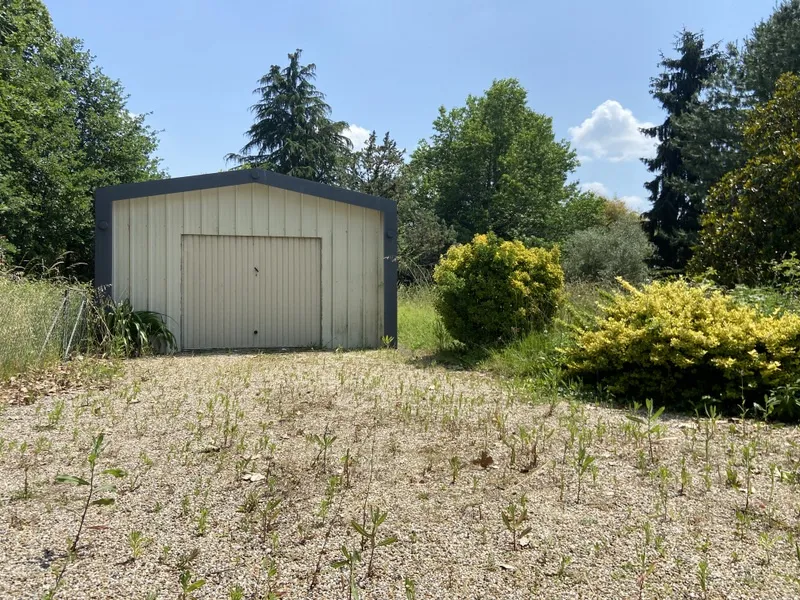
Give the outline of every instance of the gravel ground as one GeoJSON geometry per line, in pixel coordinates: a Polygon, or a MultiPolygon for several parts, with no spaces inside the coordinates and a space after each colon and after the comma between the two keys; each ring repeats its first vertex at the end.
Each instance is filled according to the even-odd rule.
{"type": "Polygon", "coordinates": [[[387,513],[375,540],[396,536],[397,542],[376,548],[371,577],[369,542],[355,567],[354,580],[364,598],[800,598],[800,528],[800,436],[796,427],[770,427],[754,422],[663,417],[649,444],[645,431],[620,410],[558,399],[476,373],[415,366],[391,351],[375,352],[175,356],[128,361],[123,374],[106,391],[66,392],[26,405],[0,406],[0,598],[41,598],[66,563],[57,598],[269,598],[348,598],[348,571],[330,565],[342,556],[341,547],[360,550],[360,537],[350,522],[361,523],[371,506],[387,513]],[[90,506],[77,550],[67,562],[67,549],[78,527],[88,487],[54,483],[59,473],[88,478],[87,454],[95,434],[103,431],[107,445],[97,461],[96,486],[115,483],[116,491],[98,490],[93,498],[115,497],[114,506],[90,506]],[[513,503],[519,516],[511,528],[523,534],[516,545],[502,515],[513,503]],[[205,582],[182,597],[181,572],[187,585],[205,582]],[[120,479],[99,472],[114,467],[127,473],[120,479]],[[131,532],[140,532],[140,543],[131,543],[131,532]]]}

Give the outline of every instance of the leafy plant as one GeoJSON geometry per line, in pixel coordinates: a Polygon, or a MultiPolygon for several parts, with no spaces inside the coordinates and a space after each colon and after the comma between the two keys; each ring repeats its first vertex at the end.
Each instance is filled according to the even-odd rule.
{"type": "Polygon", "coordinates": [[[322,459],[323,468],[327,471],[327,455],[334,442],[338,439],[336,435],[329,433],[327,425],[322,435],[316,434],[307,434],[307,441],[314,443],[317,447],[319,451],[312,462],[312,466],[318,463],[322,459]]]}
{"type": "Polygon", "coordinates": [[[195,579],[192,573],[188,569],[180,571],[179,580],[181,591],[180,600],[192,600],[194,597],[193,593],[203,587],[207,582],[203,579],[195,579]]]}
{"type": "MultiPolygon", "coordinates": [[[[109,506],[114,504],[115,498],[108,496],[98,498],[94,497],[99,493],[114,491],[114,487],[110,485],[98,486],[96,482],[97,472],[97,464],[105,448],[103,444],[105,434],[101,433],[93,438],[90,451],[87,457],[87,461],[89,468],[89,475],[88,480],[80,476],[74,475],[58,474],[55,479],[55,483],[67,484],[87,488],[85,497],[77,530],[70,542],[68,549],[70,555],[74,555],[78,547],[88,511],[91,506],[109,506]]],[[[70,556],[68,556],[58,574],[54,585],[46,595],[47,598],[52,599],[66,571],[70,556]]],[[[99,475],[108,475],[115,478],[122,478],[127,474],[121,469],[112,467],[103,470],[99,475]]]]}
{"type": "Polygon", "coordinates": [[[388,515],[388,511],[382,511],[377,507],[370,507],[369,524],[360,524],[354,520],[351,521],[351,526],[361,537],[361,547],[362,551],[369,550],[369,558],[367,572],[367,576],[371,577],[373,573],[373,561],[376,548],[392,545],[399,539],[395,536],[390,536],[382,538],[378,537],[379,528],[385,521],[388,515]]]}
{"type": "Polygon", "coordinates": [[[164,316],[154,311],[134,310],[128,299],[118,302],[109,300],[100,308],[101,324],[100,337],[113,354],[129,357],[138,356],[153,349],[171,352],[176,348],[176,341],[173,334],[167,325],[164,316]]]}
{"type": "Polygon", "coordinates": [[[558,249],[526,248],[520,241],[503,241],[493,234],[475,236],[471,243],[451,247],[434,270],[434,279],[437,285],[436,307],[448,332],[456,339],[468,345],[494,344],[499,340],[508,341],[534,330],[541,330],[552,320],[562,296],[563,278],[558,249]]]}
{"type": "Polygon", "coordinates": [[[533,529],[529,526],[524,526],[528,519],[527,498],[524,493],[518,501],[512,500],[501,512],[501,516],[504,526],[512,534],[512,547],[515,551],[518,547],[518,540],[528,534],[533,529]]]}
{"type": "MultiPolygon", "coordinates": [[[[88,510],[90,506],[105,506],[114,505],[115,499],[111,497],[94,498],[98,492],[113,491],[113,486],[97,486],[95,481],[97,462],[105,448],[103,444],[105,434],[101,433],[93,438],[91,450],[87,458],[87,462],[89,466],[89,480],[78,476],[61,474],[55,477],[56,483],[68,484],[87,488],[87,493],[84,501],[78,528],[70,545],[70,551],[74,552],[78,546],[88,510]]],[[[127,474],[121,469],[112,467],[103,470],[100,474],[120,478],[127,474]]]]}
{"type": "Polygon", "coordinates": [[[663,426],[658,422],[665,409],[663,406],[655,411],[652,399],[647,399],[645,403],[646,405],[646,413],[644,418],[633,413],[625,413],[626,418],[636,423],[644,428],[644,434],[648,442],[648,451],[651,464],[655,463],[654,450],[653,444],[654,440],[661,436],[663,432],[663,426]]]}
{"type": "MultiPolygon", "coordinates": [[[[687,408],[710,397],[719,399],[722,410],[736,414],[744,398],[749,405],[762,399],[772,388],[793,383],[800,374],[800,355],[795,351],[800,345],[800,315],[764,316],[751,307],[741,306],[723,292],[704,285],[694,285],[683,279],[649,284],[640,290],[622,281],[625,292],[613,294],[591,328],[578,328],[575,344],[566,348],[567,375],[602,383],[611,392],[630,399],[651,398],[674,408],[687,408]]],[[[794,415],[775,411],[776,418],[789,418],[794,415]]]]}
{"type": "Polygon", "coordinates": [[[357,566],[361,560],[361,553],[355,549],[349,549],[343,544],[340,549],[342,558],[331,563],[332,568],[347,568],[349,578],[348,593],[349,600],[359,600],[360,596],[360,590],[357,584],[356,578],[357,566]]]}
{"type": "Polygon", "coordinates": [[[152,542],[152,538],[145,537],[141,531],[135,530],[129,533],[128,538],[128,543],[131,550],[131,555],[133,560],[140,558],[143,552],[144,548],[152,542]]]}

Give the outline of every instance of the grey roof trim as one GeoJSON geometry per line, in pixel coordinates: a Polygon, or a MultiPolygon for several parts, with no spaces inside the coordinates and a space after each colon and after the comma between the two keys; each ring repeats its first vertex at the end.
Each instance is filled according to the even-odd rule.
{"type": "Polygon", "coordinates": [[[397,204],[392,200],[259,169],[250,169],[110,186],[97,189],[95,195],[95,286],[110,296],[113,277],[113,242],[112,238],[113,220],[112,202],[119,200],[184,192],[252,183],[258,183],[383,212],[384,237],[384,335],[393,339],[392,346],[397,346],[397,204]]]}
{"type": "Polygon", "coordinates": [[[253,183],[258,183],[310,195],[385,212],[396,210],[396,203],[388,199],[353,191],[338,187],[302,179],[260,169],[223,171],[217,173],[124,184],[100,188],[96,192],[96,199],[110,201],[183,192],[253,183]]]}

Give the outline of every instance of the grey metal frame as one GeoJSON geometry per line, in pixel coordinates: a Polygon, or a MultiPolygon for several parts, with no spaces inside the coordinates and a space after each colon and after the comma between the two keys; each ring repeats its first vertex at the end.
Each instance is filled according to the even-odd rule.
{"type": "Polygon", "coordinates": [[[384,237],[384,335],[391,337],[396,348],[397,340],[397,204],[392,200],[259,169],[250,169],[127,184],[98,188],[95,193],[95,286],[110,294],[113,277],[113,244],[112,240],[113,220],[113,202],[119,200],[176,193],[254,183],[258,183],[383,212],[384,237]]]}

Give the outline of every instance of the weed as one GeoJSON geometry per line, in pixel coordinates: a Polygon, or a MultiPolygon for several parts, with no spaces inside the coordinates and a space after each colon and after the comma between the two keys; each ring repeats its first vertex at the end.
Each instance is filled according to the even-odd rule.
{"type": "Polygon", "coordinates": [[[208,529],[208,520],[209,512],[208,508],[204,507],[200,509],[200,510],[196,520],[196,534],[201,537],[207,533],[208,529]]]}
{"type": "Polygon", "coordinates": [[[319,451],[312,462],[312,467],[315,466],[322,458],[323,470],[327,471],[327,460],[328,452],[338,437],[330,433],[329,433],[327,424],[322,435],[316,434],[309,434],[307,437],[307,441],[314,443],[317,447],[319,451]]]}
{"type": "Polygon", "coordinates": [[[360,596],[360,590],[357,584],[356,577],[357,567],[361,560],[361,553],[355,549],[349,549],[343,544],[340,549],[342,557],[338,560],[332,562],[331,567],[339,569],[346,568],[348,571],[348,596],[349,600],[359,600],[360,596]]]}
{"type": "Polygon", "coordinates": [[[451,474],[451,485],[455,484],[459,474],[462,467],[461,459],[457,456],[453,456],[449,459],[449,463],[451,474]]]}
{"type": "Polygon", "coordinates": [[[665,465],[661,465],[655,472],[655,477],[657,478],[659,499],[659,508],[663,510],[663,517],[665,521],[668,517],[668,508],[669,486],[671,478],[671,474],[669,470],[665,465]]]}
{"type": "Polygon", "coordinates": [[[580,503],[582,484],[583,479],[587,472],[594,471],[596,470],[595,457],[588,453],[585,442],[582,437],[579,441],[578,448],[574,462],[574,466],[577,478],[577,487],[576,502],[580,503]]]}
{"type": "Polygon", "coordinates": [[[679,495],[683,496],[687,492],[691,485],[692,479],[692,475],[688,470],[686,466],[686,461],[685,457],[681,457],[680,487],[679,491],[679,495]]]}
{"type": "Polygon", "coordinates": [[[414,580],[408,577],[404,577],[404,588],[406,600],[416,600],[416,584],[414,580]]]}
{"type": "Polygon", "coordinates": [[[748,512],[750,503],[752,491],[751,481],[754,469],[755,450],[755,441],[752,441],[742,447],[742,457],[745,470],[746,501],[744,510],[748,512]]]}
{"type": "Polygon", "coordinates": [[[195,579],[192,573],[188,569],[180,571],[179,580],[181,591],[180,600],[193,600],[194,596],[193,593],[203,587],[206,583],[204,579],[195,579]]]}
{"type": "Polygon", "coordinates": [[[382,511],[377,507],[370,507],[369,526],[359,524],[355,520],[351,521],[351,526],[361,537],[361,551],[369,550],[369,559],[368,563],[367,576],[371,577],[373,573],[373,562],[375,550],[380,547],[391,545],[397,542],[397,536],[390,536],[379,539],[378,535],[378,531],[380,527],[385,521],[388,515],[388,511],[382,511]]]}
{"type": "Polygon", "coordinates": [[[328,478],[325,494],[322,500],[317,514],[324,523],[329,510],[333,503],[336,493],[340,487],[341,479],[339,475],[333,475],[328,478]]]}
{"type": "Polygon", "coordinates": [[[501,516],[504,526],[512,536],[512,549],[518,550],[518,543],[520,538],[528,534],[532,529],[530,526],[526,527],[525,524],[528,519],[527,498],[524,493],[518,501],[512,500],[501,512],[501,516]]]}
{"type": "MultiPolygon", "coordinates": [[[[95,481],[97,476],[96,469],[98,461],[105,449],[104,443],[104,434],[100,433],[93,438],[90,452],[86,459],[89,466],[89,476],[88,480],[79,476],[60,474],[55,477],[56,483],[63,483],[87,488],[87,493],[83,505],[80,519],[77,530],[69,545],[69,554],[73,556],[78,547],[87,514],[90,506],[106,506],[113,505],[115,501],[112,497],[93,498],[99,491],[113,491],[113,486],[97,486],[95,481]]],[[[52,589],[48,593],[48,597],[53,597],[64,575],[69,560],[65,560],[52,589]]],[[[125,472],[121,469],[112,467],[102,471],[100,475],[109,475],[115,478],[121,478],[125,476],[125,472]]]]}
{"type": "Polygon", "coordinates": [[[566,576],[566,571],[568,567],[573,561],[572,557],[568,555],[563,555],[560,560],[559,566],[557,571],[556,576],[562,579],[566,576]]]}
{"type": "Polygon", "coordinates": [[[229,600],[244,600],[244,590],[241,586],[237,584],[230,589],[228,595],[229,600]]]}
{"type": "Polygon", "coordinates": [[[131,551],[131,556],[133,560],[140,558],[145,547],[149,545],[152,541],[152,539],[144,536],[141,531],[135,530],[129,533],[128,538],[128,544],[131,551]]]}
{"type": "MultiPolygon", "coordinates": [[[[646,412],[644,417],[639,416],[634,412],[626,413],[625,417],[644,428],[643,434],[646,438],[648,443],[648,452],[651,465],[655,463],[654,448],[654,441],[661,437],[665,428],[658,422],[665,409],[665,406],[655,410],[652,399],[647,399],[645,403],[646,412]]],[[[641,432],[641,429],[636,430],[641,432]]]]}

